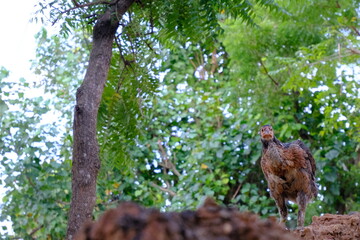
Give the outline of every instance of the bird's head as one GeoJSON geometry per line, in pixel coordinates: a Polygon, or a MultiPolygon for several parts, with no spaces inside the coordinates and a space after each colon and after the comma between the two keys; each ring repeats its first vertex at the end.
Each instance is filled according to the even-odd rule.
{"type": "Polygon", "coordinates": [[[271,125],[264,125],[260,130],[259,135],[260,133],[261,140],[268,141],[274,139],[274,133],[271,125]]]}

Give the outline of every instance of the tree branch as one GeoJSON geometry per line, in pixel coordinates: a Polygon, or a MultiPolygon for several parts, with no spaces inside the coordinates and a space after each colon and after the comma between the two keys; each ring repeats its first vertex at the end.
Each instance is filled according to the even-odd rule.
{"type": "Polygon", "coordinates": [[[317,61],[312,63],[307,64],[308,66],[312,66],[322,62],[330,61],[343,58],[348,57],[355,54],[360,54],[360,50],[354,49],[347,49],[347,54],[339,55],[332,55],[323,59],[317,61]]]}
{"type": "Polygon", "coordinates": [[[235,199],[235,198],[238,194],[242,186],[242,183],[240,183],[237,188],[231,199],[231,200],[235,199]]]}
{"type": "Polygon", "coordinates": [[[73,7],[62,12],[60,13],[63,14],[64,14],[76,9],[81,8],[88,7],[101,4],[111,5],[115,4],[120,0],[116,0],[110,1],[111,2],[105,0],[101,0],[93,2],[91,2],[83,4],[80,5],[76,0],[72,0],[73,4],[74,2],[75,7],[73,7]]]}
{"type": "Polygon", "coordinates": [[[176,176],[180,177],[181,175],[177,170],[175,166],[170,160],[167,156],[166,152],[161,143],[163,142],[159,139],[158,141],[158,145],[163,162],[164,163],[160,163],[159,165],[172,171],[176,176]]]}
{"type": "MultiPolygon", "coordinates": [[[[360,50],[351,48],[349,49],[351,53],[360,55],[360,50]]],[[[359,34],[359,36],[360,36],[360,35],[359,34]]]]}
{"type": "Polygon", "coordinates": [[[32,230],[30,234],[29,234],[31,237],[38,231],[45,226],[44,225],[43,223],[42,225],[41,225],[38,227],[32,230]]]}
{"type": "Polygon", "coordinates": [[[358,29],[355,28],[357,27],[351,26],[350,27],[359,37],[360,35],[360,33],[358,29]]]}
{"type": "Polygon", "coordinates": [[[259,57],[259,61],[265,72],[265,73],[272,81],[276,86],[279,86],[279,83],[274,79],[273,78],[269,73],[262,60],[261,61],[261,57],[259,57]]]}
{"type": "Polygon", "coordinates": [[[152,182],[150,182],[150,184],[151,186],[159,189],[160,190],[168,193],[172,196],[176,196],[177,194],[173,191],[167,188],[162,187],[152,182]]]}
{"type": "Polygon", "coordinates": [[[81,6],[80,5],[77,1],[78,0],[72,0],[73,4],[77,7],[81,6]]]}

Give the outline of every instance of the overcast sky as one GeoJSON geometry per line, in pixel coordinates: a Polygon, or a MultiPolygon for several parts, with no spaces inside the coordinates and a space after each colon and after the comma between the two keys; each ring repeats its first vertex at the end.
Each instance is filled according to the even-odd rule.
{"type": "Polygon", "coordinates": [[[36,45],[34,36],[40,29],[40,24],[30,23],[29,20],[34,16],[36,0],[22,0],[20,1],[2,1],[0,11],[0,30],[1,34],[0,43],[0,65],[11,71],[11,79],[19,79],[20,77],[31,78],[30,64],[29,60],[35,58],[35,49],[36,45]]]}

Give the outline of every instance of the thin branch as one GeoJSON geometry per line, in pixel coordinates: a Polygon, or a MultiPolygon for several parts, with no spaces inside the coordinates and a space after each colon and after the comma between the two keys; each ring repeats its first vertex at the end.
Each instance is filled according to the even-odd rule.
{"type": "Polygon", "coordinates": [[[158,145],[161,155],[163,161],[164,162],[159,164],[159,165],[172,171],[176,176],[180,177],[181,175],[177,170],[175,166],[170,160],[167,156],[166,152],[161,143],[162,143],[160,139],[158,141],[158,145]]]}
{"type": "Polygon", "coordinates": [[[162,187],[152,182],[150,182],[150,185],[153,187],[160,189],[160,190],[168,193],[172,196],[176,196],[177,194],[173,191],[167,188],[162,187]]]}
{"type": "Polygon", "coordinates": [[[189,59],[190,64],[191,63],[195,70],[196,72],[197,67],[193,60],[191,59],[189,59]]]}
{"type": "Polygon", "coordinates": [[[216,118],[217,125],[217,129],[220,129],[222,127],[223,123],[223,121],[222,116],[218,116],[214,118],[216,118]]]}
{"type": "Polygon", "coordinates": [[[215,47],[212,53],[211,64],[211,69],[210,71],[212,76],[214,74],[218,66],[217,59],[217,52],[215,47]]]}
{"type": "Polygon", "coordinates": [[[269,73],[262,60],[261,61],[261,57],[259,57],[259,61],[265,72],[265,73],[272,81],[276,86],[279,86],[279,83],[274,79],[273,78],[269,73]]]}
{"type": "Polygon", "coordinates": [[[356,27],[352,26],[350,26],[351,29],[359,36],[360,36],[360,32],[359,31],[356,27]]]}
{"type": "Polygon", "coordinates": [[[125,71],[125,70],[129,70],[127,68],[127,63],[122,53],[122,51],[121,46],[119,42],[118,37],[116,37],[115,40],[115,42],[118,48],[120,57],[124,65],[124,66],[120,74],[119,79],[118,85],[116,91],[118,93],[119,93],[122,83],[124,79],[122,76],[125,71]]]}
{"type": "Polygon", "coordinates": [[[34,189],[38,192],[38,188],[37,187],[32,180],[26,173],[25,176],[29,182],[29,183],[33,188],[34,189]]]}
{"type": "Polygon", "coordinates": [[[77,7],[81,6],[80,5],[77,1],[78,0],[72,0],[73,4],[77,7]]]}
{"type": "Polygon", "coordinates": [[[354,49],[348,49],[348,54],[338,55],[333,55],[318,61],[307,64],[308,66],[312,66],[317,64],[320,63],[328,61],[330,61],[343,58],[348,57],[355,54],[360,54],[360,50],[354,49]]]}
{"type": "Polygon", "coordinates": [[[240,183],[237,188],[231,199],[231,200],[235,199],[235,198],[238,194],[242,186],[242,183],[240,183]]]}
{"type": "Polygon", "coordinates": [[[351,48],[349,49],[351,53],[352,51],[352,53],[360,55],[360,50],[351,48]]]}
{"type": "Polygon", "coordinates": [[[181,175],[177,170],[172,162],[166,162],[168,163],[163,164],[165,163],[159,163],[159,165],[168,169],[172,171],[176,176],[180,177],[181,175]]]}
{"type": "Polygon", "coordinates": [[[110,1],[103,0],[92,2],[87,3],[83,4],[80,5],[76,0],[72,0],[73,4],[74,2],[75,7],[70,8],[60,13],[63,14],[64,14],[76,9],[88,7],[97,5],[102,4],[111,5],[115,4],[120,0],[115,0],[108,2],[110,1]]]}
{"type": "Polygon", "coordinates": [[[156,53],[152,47],[151,46],[149,42],[148,44],[148,41],[146,39],[144,40],[143,41],[152,52],[156,53]]]}
{"type": "Polygon", "coordinates": [[[69,202],[65,202],[60,200],[56,200],[56,203],[64,205],[70,205],[70,203],[69,202]]]}
{"type": "Polygon", "coordinates": [[[341,8],[341,4],[340,6],[339,1],[336,1],[336,8],[341,8]]]}
{"type": "Polygon", "coordinates": [[[31,237],[38,231],[45,226],[44,225],[43,223],[42,225],[41,225],[38,227],[32,230],[30,234],[29,234],[31,237]]]}

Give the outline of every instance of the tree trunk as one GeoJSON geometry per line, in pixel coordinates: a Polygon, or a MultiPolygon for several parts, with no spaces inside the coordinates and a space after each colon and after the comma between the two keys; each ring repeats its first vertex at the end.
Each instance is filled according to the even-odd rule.
{"type": "Polygon", "coordinates": [[[92,214],[96,201],[96,184],[98,172],[100,168],[99,148],[96,136],[98,110],[104,87],[108,74],[112,52],[113,41],[118,27],[119,21],[131,5],[134,0],[121,0],[109,8],[96,23],[93,29],[93,45],[86,74],[83,82],[77,91],[76,96],[76,104],[74,112],[73,137],[73,154],[72,177],[72,196],[69,214],[67,235],[66,239],[72,239],[83,223],[92,220],[92,214]]]}

